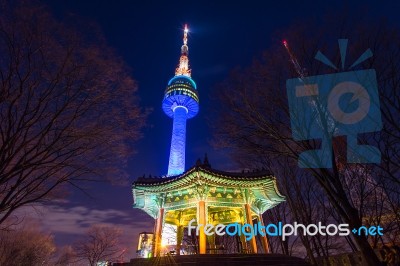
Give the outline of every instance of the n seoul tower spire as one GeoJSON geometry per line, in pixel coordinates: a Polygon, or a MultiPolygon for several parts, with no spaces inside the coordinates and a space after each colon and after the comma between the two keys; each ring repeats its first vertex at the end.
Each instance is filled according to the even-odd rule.
{"type": "Polygon", "coordinates": [[[168,171],[168,175],[178,175],[184,172],[185,168],[185,156],[186,134],[186,120],[195,117],[199,110],[199,99],[196,84],[191,77],[191,71],[189,68],[187,37],[189,31],[187,25],[185,25],[183,39],[183,44],[181,47],[181,55],[179,60],[179,64],[175,71],[175,75],[168,83],[162,104],[162,107],[165,114],[173,119],[173,126],[168,171]]]}

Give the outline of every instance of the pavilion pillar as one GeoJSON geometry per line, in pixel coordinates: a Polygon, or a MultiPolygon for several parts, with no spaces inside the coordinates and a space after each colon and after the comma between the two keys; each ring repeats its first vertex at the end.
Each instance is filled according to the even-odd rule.
{"type": "Polygon", "coordinates": [[[180,255],[182,240],[183,239],[184,227],[182,225],[178,225],[177,227],[177,231],[176,240],[177,241],[176,248],[176,255],[180,255]]]}
{"type": "Polygon", "coordinates": [[[204,200],[200,200],[198,203],[198,212],[197,210],[198,215],[197,219],[198,223],[199,226],[200,224],[199,231],[199,254],[206,254],[206,236],[204,232],[204,227],[206,224],[206,217],[205,202],[204,200]]]}
{"type": "MultiPolygon", "coordinates": [[[[250,204],[246,203],[244,207],[245,208],[246,218],[246,222],[251,225],[253,225],[251,213],[250,204]]],[[[249,240],[250,248],[252,253],[257,253],[257,248],[255,235],[249,240]]]]}
{"type": "MultiPolygon", "coordinates": [[[[264,252],[266,254],[270,253],[269,249],[269,244],[268,239],[266,234],[266,230],[264,229],[265,235],[263,237],[261,234],[261,238],[264,252]]],[[[264,228],[265,228],[264,225],[264,223],[263,219],[262,214],[259,214],[258,217],[258,221],[263,227],[264,228]]]]}
{"type": "Polygon", "coordinates": [[[159,257],[161,254],[161,248],[162,234],[162,230],[164,215],[164,208],[160,208],[159,210],[158,217],[156,220],[155,240],[154,247],[154,255],[155,257],[159,257]]]}

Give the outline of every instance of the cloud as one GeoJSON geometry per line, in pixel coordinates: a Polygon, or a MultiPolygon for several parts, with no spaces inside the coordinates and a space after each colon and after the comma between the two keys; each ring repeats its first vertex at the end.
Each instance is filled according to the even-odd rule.
{"type": "Polygon", "coordinates": [[[120,228],[123,232],[121,238],[121,248],[127,248],[125,259],[127,262],[131,258],[135,257],[139,233],[144,231],[151,232],[154,225],[154,220],[141,211],[133,209],[132,210],[102,209],[92,209],[86,206],[72,206],[48,205],[33,208],[27,207],[19,211],[25,218],[24,220],[34,224],[39,224],[44,232],[50,232],[54,235],[56,243],[59,247],[66,245],[70,245],[74,242],[83,237],[88,228],[92,225],[98,224],[116,227],[120,228]]]}

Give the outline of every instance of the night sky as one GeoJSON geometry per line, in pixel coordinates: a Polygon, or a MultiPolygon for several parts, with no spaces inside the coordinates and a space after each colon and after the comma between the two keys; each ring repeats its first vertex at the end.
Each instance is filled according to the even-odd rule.
{"type": "MultiPolygon", "coordinates": [[[[362,12],[364,16],[373,20],[384,17],[396,26],[400,26],[398,15],[400,4],[393,2],[354,1],[350,3],[337,1],[258,1],[226,1],[215,3],[207,3],[183,1],[114,1],[50,0],[45,2],[56,17],[62,20],[65,15],[71,13],[99,25],[109,45],[115,49],[116,53],[124,58],[138,84],[142,107],[153,108],[141,140],[136,143],[136,155],[132,157],[129,164],[130,183],[143,174],[157,176],[163,175],[167,172],[172,122],[161,110],[161,103],[167,83],[173,75],[179,59],[183,24],[188,23],[190,30],[188,43],[190,65],[192,69],[192,78],[196,81],[200,97],[200,114],[187,122],[186,168],[192,166],[196,160],[207,152],[213,168],[224,170],[238,170],[236,166],[230,161],[227,152],[214,150],[208,142],[213,138],[206,119],[213,116],[209,107],[217,102],[211,100],[211,96],[216,84],[223,81],[234,67],[249,65],[254,57],[258,56],[276,41],[276,33],[305,18],[318,21],[328,12],[344,10],[349,14],[356,14],[362,12]]],[[[142,211],[132,209],[132,196],[130,184],[120,187],[97,183],[86,185],[88,196],[79,191],[75,191],[66,199],[39,209],[39,215],[33,214],[44,229],[52,231],[59,246],[71,244],[93,223],[113,224],[124,229],[123,243],[128,249],[125,260],[134,256],[139,232],[153,229],[153,220],[142,211]]]]}

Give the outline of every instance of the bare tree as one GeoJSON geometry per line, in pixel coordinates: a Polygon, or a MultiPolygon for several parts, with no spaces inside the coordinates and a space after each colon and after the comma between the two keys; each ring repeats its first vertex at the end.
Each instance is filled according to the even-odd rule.
{"type": "Polygon", "coordinates": [[[34,265],[52,265],[51,259],[56,249],[52,236],[36,230],[33,227],[29,229],[23,228],[12,230],[0,230],[0,265],[27,265],[25,266],[34,265]]]}
{"type": "Polygon", "coordinates": [[[114,262],[122,258],[123,254],[125,253],[125,249],[119,245],[119,239],[121,235],[122,231],[118,228],[108,226],[100,225],[95,225],[90,227],[86,234],[84,238],[74,246],[74,251],[76,255],[77,261],[87,261],[91,265],[97,265],[98,262],[114,262]]]}
{"type": "Polygon", "coordinates": [[[95,27],[89,27],[90,33],[86,38],[76,30],[65,26],[53,18],[45,7],[21,1],[12,4],[1,0],[0,23],[0,218],[0,224],[6,220],[16,209],[22,206],[43,201],[65,194],[64,185],[79,186],[79,182],[85,180],[123,180],[127,176],[124,170],[128,155],[132,153],[131,142],[139,137],[144,115],[138,104],[136,85],[123,61],[107,46],[95,27]]]}
{"type": "MultiPolygon", "coordinates": [[[[232,148],[235,158],[248,163],[259,157],[270,161],[283,157],[289,162],[288,166],[296,165],[300,153],[305,150],[317,149],[320,144],[319,140],[293,141],[290,126],[290,120],[286,92],[286,80],[300,75],[289,61],[289,57],[283,47],[274,46],[264,53],[262,59],[254,61],[251,67],[243,70],[235,70],[226,82],[219,86],[219,104],[214,106],[218,108],[214,123],[217,146],[232,148]]],[[[398,69],[399,55],[399,33],[380,24],[376,25],[366,22],[366,26],[356,26],[358,23],[338,23],[337,16],[335,22],[325,23],[324,26],[329,25],[329,31],[322,27],[316,27],[317,23],[299,24],[282,33],[291,43],[292,53],[297,55],[297,59],[310,75],[333,73],[337,70],[329,70],[316,61],[314,57],[319,49],[326,51],[334,51],[334,46],[328,44],[339,38],[348,37],[353,45],[349,52],[358,56],[369,47],[374,54],[374,60],[365,61],[363,68],[374,68],[377,72],[379,87],[384,87],[386,91],[385,95],[393,95],[393,91],[398,91],[399,73],[398,69]]],[[[345,181],[345,171],[339,157],[334,156],[331,168],[307,169],[307,174],[313,177],[324,191],[327,201],[342,222],[348,223],[351,228],[359,228],[363,223],[363,213],[351,198],[351,192],[345,181]]],[[[392,129],[397,127],[394,117],[399,118],[398,108],[398,99],[391,101],[389,96],[381,98],[383,106],[389,106],[392,115],[388,115],[390,119],[383,117],[384,122],[390,126],[380,134],[363,136],[359,141],[372,143],[375,137],[380,140],[386,140],[386,144],[381,143],[383,152],[383,163],[376,167],[386,174],[391,182],[383,186],[398,195],[399,172],[397,167],[399,146],[397,130],[394,134],[392,129]],[[384,164],[392,166],[387,168],[384,164]]],[[[361,251],[367,265],[377,265],[379,262],[365,236],[352,235],[356,248],[361,251]]],[[[365,183],[370,176],[364,173],[351,176],[353,184],[365,183]]],[[[337,53],[330,57],[335,65],[339,65],[340,55],[337,53]]],[[[340,155],[340,145],[333,146],[334,155],[340,155]]],[[[392,199],[394,211],[398,205],[392,199]]],[[[366,196],[367,191],[363,189],[362,198],[366,196]]],[[[374,182],[375,186],[381,182],[374,182]]]]}
{"type": "Polygon", "coordinates": [[[68,246],[61,247],[58,251],[58,255],[56,260],[54,264],[58,266],[66,266],[75,265],[75,262],[77,262],[76,252],[72,246],[68,245],[68,246]]]}

